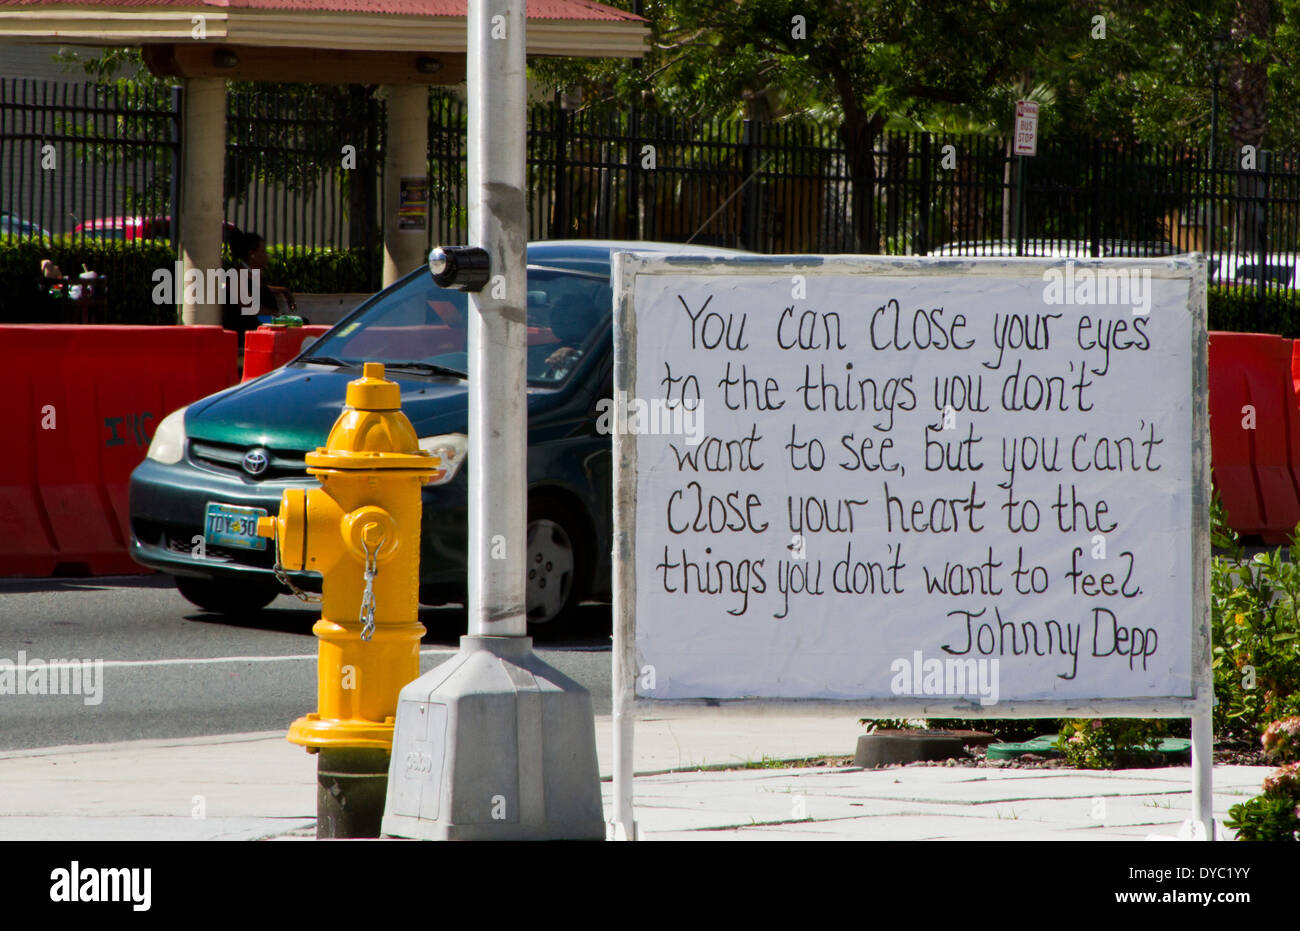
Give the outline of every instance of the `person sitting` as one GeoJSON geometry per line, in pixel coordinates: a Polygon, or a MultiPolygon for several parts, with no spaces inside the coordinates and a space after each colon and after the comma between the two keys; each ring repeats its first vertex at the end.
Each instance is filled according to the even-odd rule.
{"type": "Polygon", "coordinates": [[[296,302],[292,293],[288,288],[271,285],[266,280],[268,261],[264,238],[259,234],[252,231],[236,235],[232,244],[234,259],[233,267],[242,275],[257,272],[258,289],[249,304],[241,306],[237,296],[223,307],[223,327],[242,334],[263,324],[270,323],[279,314],[276,295],[285,294],[287,308],[291,313],[296,310],[296,302]]]}

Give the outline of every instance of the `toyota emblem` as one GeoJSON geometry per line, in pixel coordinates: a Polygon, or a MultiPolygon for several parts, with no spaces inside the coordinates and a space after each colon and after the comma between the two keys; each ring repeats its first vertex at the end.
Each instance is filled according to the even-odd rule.
{"type": "Polygon", "coordinates": [[[242,460],[243,469],[250,475],[256,476],[265,472],[269,465],[269,455],[266,449],[258,447],[251,450],[245,454],[242,460]]]}

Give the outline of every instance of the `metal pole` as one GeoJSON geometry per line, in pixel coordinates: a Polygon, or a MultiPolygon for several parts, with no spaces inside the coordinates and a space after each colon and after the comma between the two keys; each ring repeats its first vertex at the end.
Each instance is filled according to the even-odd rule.
{"type": "Polygon", "coordinates": [[[1215,833],[1213,819],[1213,736],[1212,709],[1204,709],[1191,717],[1192,801],[1192,816],[1194,824],[1198,822],[1204,830],[1203,839],[1215,840],[1215,833]]]}
{"type": "Polygon", "coordinates": [[[468,458],[468,631],[471,636],[525,637],[526,409],[525,104],[525,6],[513,0],[470,0],[468,25],[469,83],[468,143],[469,242],[486,250],[490,257],[490,279],[483,291],[471,293],[468,333],[469,381],[469,434],[474,444],[468,458]]]}
{"type": "Polygon", "coordinates": [[[1024,215],[1023,205],[1024,193],[1024,186],[1025,156],[1017,156],[1016,170],[1017,180],[1017,188],[1014,212],[1016,235],[1016,256],[1023,256],[1023,247],[1024,237],[1023,233],[1024,215]]]}
{"type": "MultiPolygon", "coordinates": [[[[614,488],[614,526],[619,529],[613,542],[613,658],[612,668],[613,766],[612,770],[613,816],[607,827],[607,840],[637,840],[633,803],[636,662],[635,619],[636,568],[634,549],[636,512],[635,479],[625,481],[624,476],[635,475],[637,436],[617,428],[613,435],[614,488]]],[[[624,263],[613,268],[616,306],[616,327],[622,327],[623,340],[615,339],[615,365],[618,378],[615,384],[615,399],[618,404],[636,389],[636,358],[626,350],[635,342],[635,322],[623,273],[624,263]]]]}

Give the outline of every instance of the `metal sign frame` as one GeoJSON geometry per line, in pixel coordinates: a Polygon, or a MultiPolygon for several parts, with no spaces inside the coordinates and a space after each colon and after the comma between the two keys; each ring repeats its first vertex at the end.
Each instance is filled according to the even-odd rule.
{"type": "Polygon", "coordinates": [[[613,440],[614,477],[613,620],[614,816],[608,828],[612,839],[635,839],[636,830],[632,807],[634,712],[669,708],[716,714],[727,709],[774,708],[824,713],[830,709],[863,717],[1031,718],[1036,717],[1149,717],[1190,718],[1192,722],[1192,810],[1207,839],[1212,839],[1212,678],[1209,589],[1210,565],[1210,444],[1208,402],[1206,299],[1207,274],[1204,256],[1197,254],[1141,259],[945,258],[865,256],[734,256],[668,255],[619,252],[612,257],[614,314],[614,389],[631,398],[637,393],[635,282],[642,276],[925,276],[1026,277],[1073,264],[1075,268],[1150,269],[1152,279],[1187,279],[1192,363],[1191,502],[1192,561],[1191,694],[1183,696],[1084,700],[1030,700],[986,706],[949,697],[847,700],[758,698],[653,700],[637,697],[634,689],[639,670],[636,652],[636,575],[637,435],[615,430],[613,440]]]}

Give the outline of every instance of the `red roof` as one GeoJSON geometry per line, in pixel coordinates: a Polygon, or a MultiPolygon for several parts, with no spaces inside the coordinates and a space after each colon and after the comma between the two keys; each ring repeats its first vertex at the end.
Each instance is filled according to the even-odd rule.
{"type": "MultiPolygon", "coordinates": [[[[467,16],[467,0],[0,0],[0,7],[65,7],[123,9],[153,7],[172,7],[180,9],[192,9],[199,7],[315,12],[345,12],[463,18],[467,16]]],[[[529,20],[554,20],[628,22],[644,21],[642,17],[590,0],[527,0],[526,11],[529,20]]]]}

